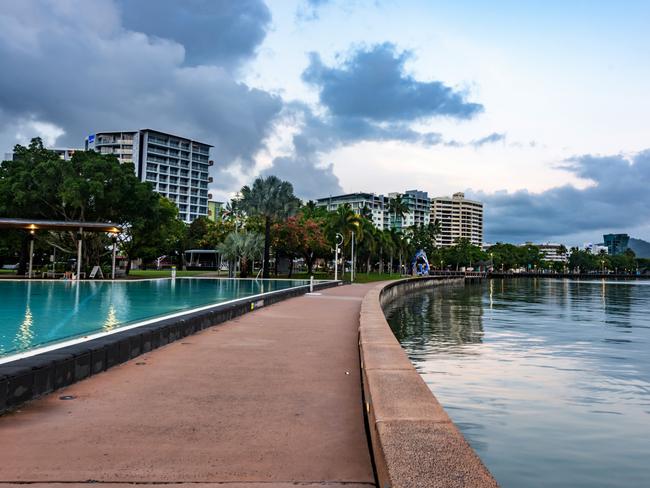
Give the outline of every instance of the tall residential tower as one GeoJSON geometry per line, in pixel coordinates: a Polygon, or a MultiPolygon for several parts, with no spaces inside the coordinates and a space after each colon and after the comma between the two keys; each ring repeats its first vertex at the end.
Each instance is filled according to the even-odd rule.
{"type": "Polygon", "coordinates": [[[437,244],[442,247],[447,247],[452,246],[461,238],[467,238],[473,245],[482,246],[483,242],[483,205],[481,202],[465,199],[464,193],[458,192],[451,197],[436,197],[431,199],[431,222],[439,221],[440,225],[440,233],[437,239],[437,244]]]}
{"type": "Polygon", "coordinates": [[[212,178],[208,176],[208,169],[213,163],[210,159],[210,145],[186,138],[149,129],[130,131],[99,132],[91,135],[86,139],[86,150],[93,149],[101,154],[115,154],[121,163],[134,163],[135,171],[140,180],[151,183],[155,191],[171,200],[178,206],[181,219],[189,223],[199,217],[208,215],[208,184],[212,182],[212,178]]]}

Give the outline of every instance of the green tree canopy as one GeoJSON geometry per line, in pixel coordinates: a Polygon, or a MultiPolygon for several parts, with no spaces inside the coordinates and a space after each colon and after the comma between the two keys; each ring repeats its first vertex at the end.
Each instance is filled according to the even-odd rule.
{"type": "Polygon", "coordinates": [[[294,214],[300,206],[300,200],[294,195],[291,183],[281,180],[275,176],[269,176],[265,178],[261,177],[256,178],[251,187],[245,185],[241,190],[241,196],[240,205],[247,215],[261,217],[264,221],[264,251],[263,278],[270,278],[269,265],[271,238],[271,227],[274,222],[288,217],[294,214]]]}

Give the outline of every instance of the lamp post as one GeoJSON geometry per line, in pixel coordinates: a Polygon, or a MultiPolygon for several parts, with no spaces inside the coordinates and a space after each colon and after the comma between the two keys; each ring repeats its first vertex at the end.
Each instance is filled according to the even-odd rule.
{"type": "Polygon", "coordinates": [[[355,281],[354,280],[355,262],[354,246],[355,240],[355,233],[356,232],[352,231],[351,236],[351,256],[352,260],[351,265],[351,282],[355,281]]]}
{"type": "Polygon", "coordinates": [[[83,229],[84,228],[80,227],[77,233],[78,244],[77,247],[77,264],[76,269],[77,267],[76,280],[79,281],[80,279],[81,268],[82,252],[83,229]]]}
{"type": "Polygon", "coordinates": [[[338,280],[338,258],[340,245],[341,245],[343,241],[343,237],[342,234],[338,233],[336,235],[335,251],[334,276],[335,281],[338,280]]]}
{"type": "Polygon", "coordinates": [[[111,235],[112,245],[112,266],[111,279],[113,280],[115,279],[116,261],[117,236],[114,234],[111,235]]]}
{"type": "Polygon", "coordinates": [[[29,257],[28,278],[31,279],[32,277],[33,264],[34,244],[34,238],[35,230],[31,229],[29,235],[30,244],[29,257]]]}

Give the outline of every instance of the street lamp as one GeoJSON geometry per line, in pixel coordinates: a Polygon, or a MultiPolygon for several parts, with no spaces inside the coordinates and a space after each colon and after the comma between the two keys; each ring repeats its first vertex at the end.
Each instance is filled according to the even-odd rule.
{"type": "Polygon", "coordinates": [[[335,253],[335,262],[334,264],[335,272],[334,276],[335,282],[338,278],[338,259],[339,249],[341,245],[343,242],[343,235],[339,233],[336,234],[335,253]]]}
{"type": "Polygon", "coordinates": [[[35,231],[33,228],[29,233],[30,246],[29,255],[29,259],[28,278],[31,279],[32,277],[33,261],[34,247],[34,243],[35,231]]]}
{"type": "Polygon", "coordinates": [[[110,233],[112,244],[112,264],[111,279],[113,280],[115,279],[116,261],[117,238],[117,234],[113,233],[110,233]]]}
{"type": "Polygon", "coordinates": [[[80,279],[81,270],[82,250],[83,230],[84,229],[80,227],[77,233],[78,246],[77,253],[77,264],[76,269],[77,267],[76,280],[79,281],[80,279]]]}

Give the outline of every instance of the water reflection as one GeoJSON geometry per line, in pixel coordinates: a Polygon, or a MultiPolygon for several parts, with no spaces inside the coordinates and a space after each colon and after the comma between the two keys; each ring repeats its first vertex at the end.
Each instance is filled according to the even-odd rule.
{"type": "Polygon", "coordinates": [[[405,296],[387,308],[387,318],[418,370],[503,487],[612,487],[645,486],[650,478],[650,376],[650,313],[650,286],[643,282],[573,282],[569,280],[520,280],[493,280],[485,285],[433,290],[405,296]]]}
{"type": "Polygon", "coordinates": [[[188,309],[222,302],[273,290],[308,284],[304,281],[276,280],[176,279],[132,282],[20,281],[0,281],[0,295],[4,298],[0,303],[0,356],[63,340],[109,330],[135,322],[188,309]]]}
{"type": "Polygon", "coordinates": [[[32,345],[32,341],[34,336],[32,329],[33,321],[33,316],[30,309],[29,305],[27,305],[25,313],[24,318],[19,328],[18,333],[16,337],[16,348],[19,350],[23,350],[28,348],[32,345]]]}

